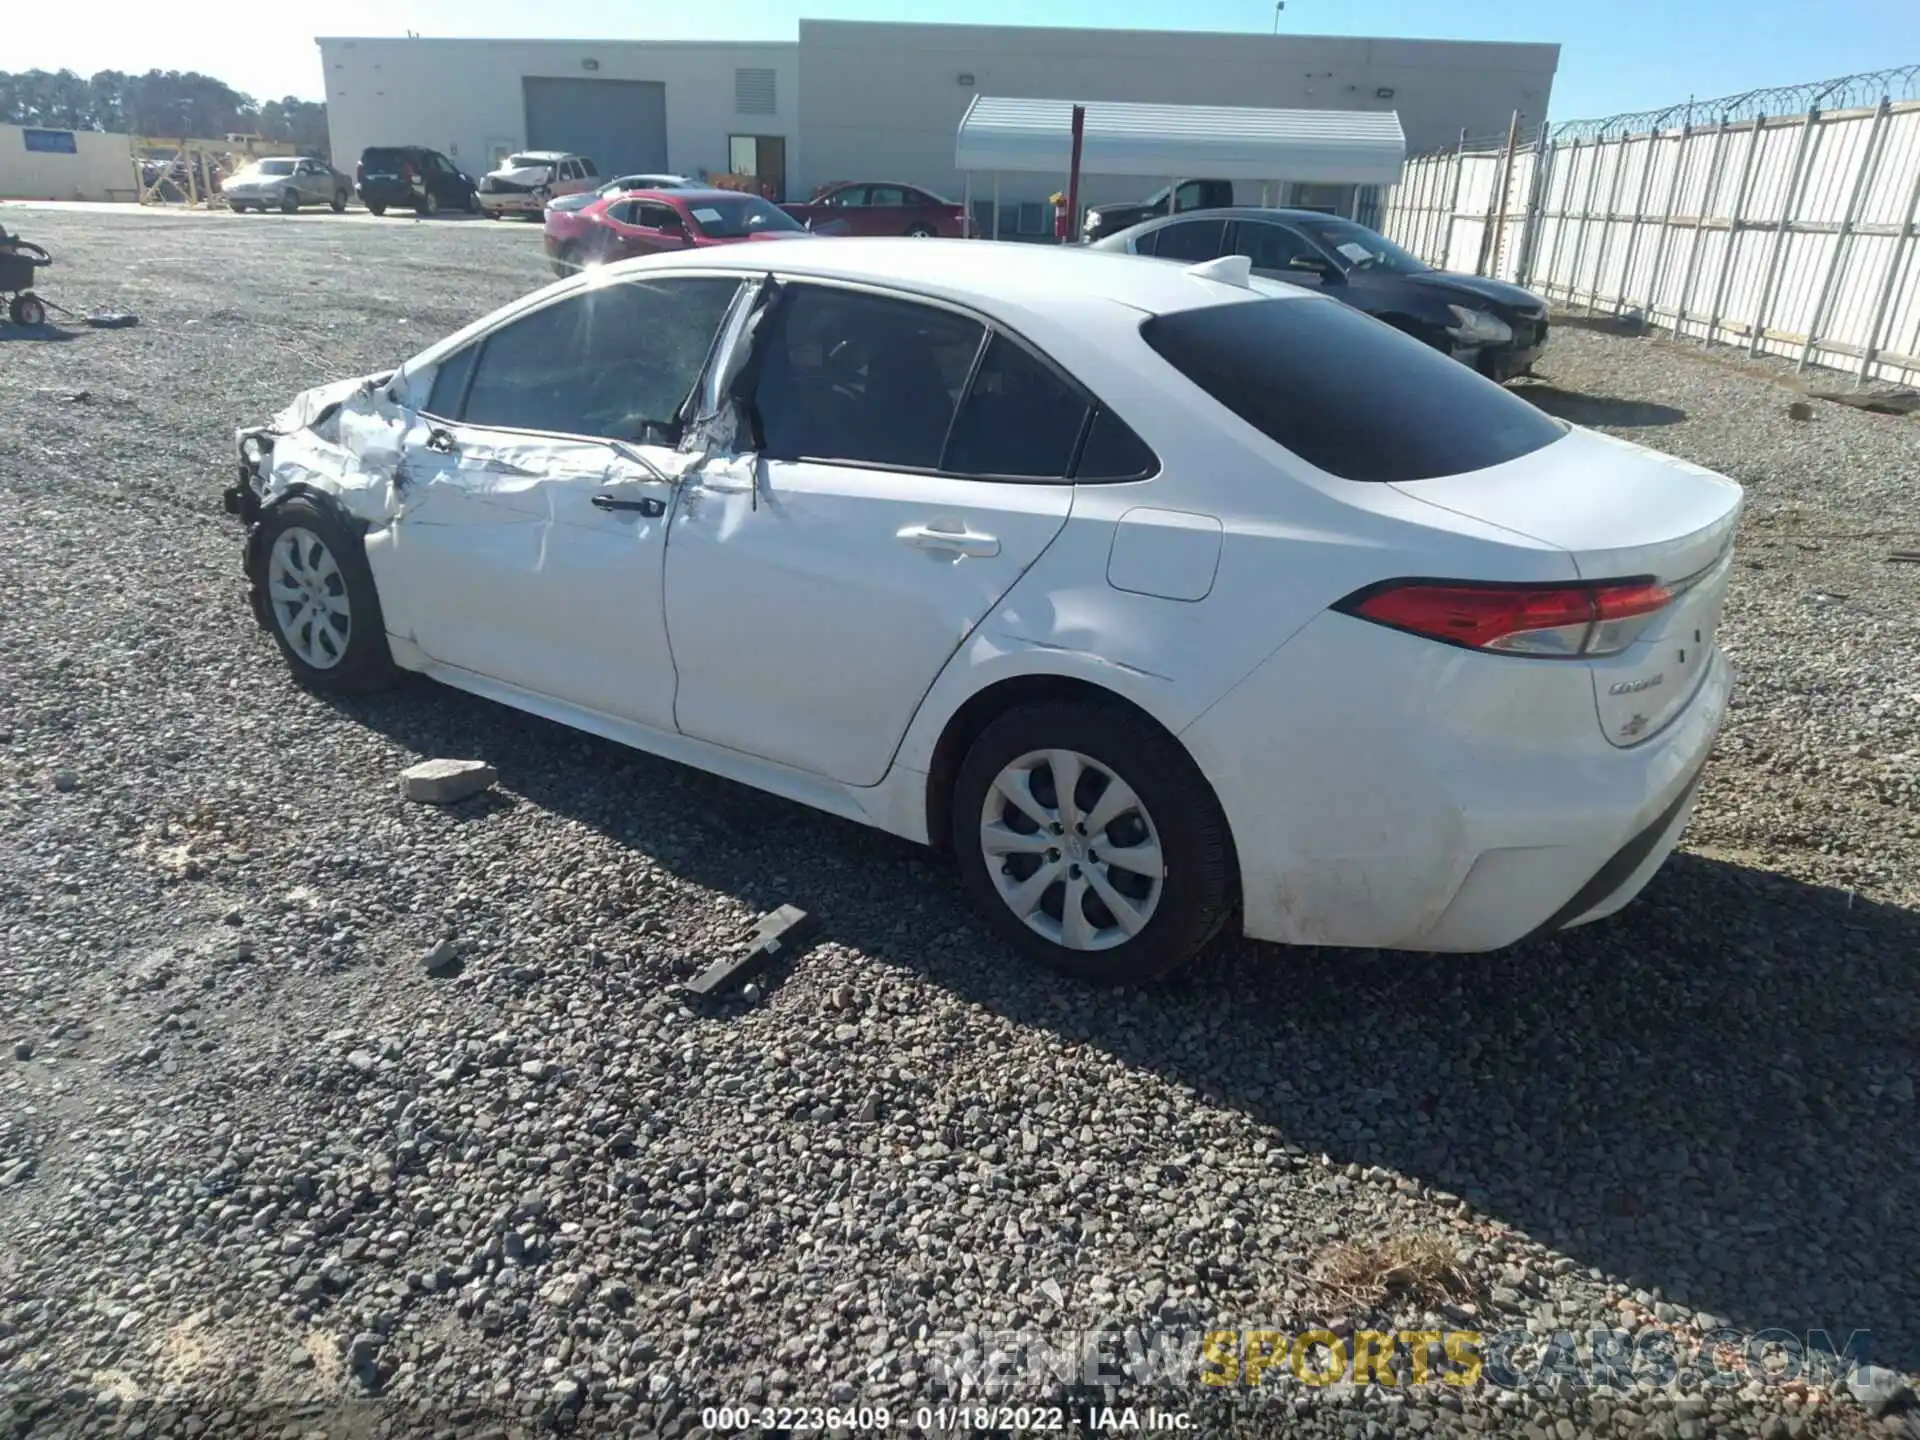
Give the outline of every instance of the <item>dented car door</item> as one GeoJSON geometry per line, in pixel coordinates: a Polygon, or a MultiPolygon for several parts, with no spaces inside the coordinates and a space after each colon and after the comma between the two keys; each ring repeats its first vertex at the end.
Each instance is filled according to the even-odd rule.
{"type": "Polygon", "coordinates": [[[680,415],[739,282],[711,277],[644,278],[578,289],[521,315],[440,361],[423,410],[404,438],[400,513],[385,542],[367,546],[383,596],[394,596],[389,626],[418,645],[433,664],[605,715],[671,730],[674,675],[661,602],[665,535],[677,481],[692,459],[675,448],[680,415]]]}

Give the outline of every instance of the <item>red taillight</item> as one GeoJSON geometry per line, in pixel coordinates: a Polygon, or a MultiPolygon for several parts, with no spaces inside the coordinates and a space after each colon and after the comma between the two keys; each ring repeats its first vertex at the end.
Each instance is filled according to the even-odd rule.
{"type": "Polygon", "coordinates": [[[1587,586],[1545,585],[1502,585],[1408,580],[1371,588],[1338,607],[1348,613],[1401,630],[1469,648],[1549,658],[1610,655],[1632,643],[1650,618],[1673,600],[1672,591],[1648,579],[1587,586]]]}

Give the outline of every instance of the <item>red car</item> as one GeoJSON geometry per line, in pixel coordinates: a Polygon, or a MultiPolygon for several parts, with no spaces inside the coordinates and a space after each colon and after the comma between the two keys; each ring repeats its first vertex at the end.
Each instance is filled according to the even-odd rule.
{"type": "Polygon", "coordinates": [[[818,231],[832,223],[834,233],[868,236],[942,236],[962,239],[970,232],[963,206],[945,200],[919,188],[905,184],[856,182],[828,186],[810,202],[781,207],[801,222],[809,222],[818,231]]]}
{"type": "Polygon", "coordinates": [[[716,189],[642,190],[600,197],[580,209],[546,209],[544,220],[544,247],[556,273],[565,276],[587,265],[663,252],[748,241],[812,238],[806,228],[774,204],[755,195],[716,189]]]}

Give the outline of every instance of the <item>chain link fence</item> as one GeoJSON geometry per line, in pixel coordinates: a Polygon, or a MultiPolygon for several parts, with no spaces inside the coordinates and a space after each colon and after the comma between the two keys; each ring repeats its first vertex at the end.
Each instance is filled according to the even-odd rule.
{"type": "Polygon", "coordinates": [[[1430,264],[1514,281],[1566,306],[1637,316],[1682,336],[1849,371],[1863,381],[1920,382],[1920,262],[1915,241],[1920,198],[1920,65],[1528,130],[1521,116],[1505,136],[1462,136],[1453,147],[1409,159],[1400,182],[1381,196],[1380,229],[1430,264]]]}

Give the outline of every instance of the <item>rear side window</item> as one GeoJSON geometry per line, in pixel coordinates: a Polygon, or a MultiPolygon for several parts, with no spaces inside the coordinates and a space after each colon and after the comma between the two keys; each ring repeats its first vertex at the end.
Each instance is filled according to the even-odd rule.
{"type": "Polygon", "coordinates": [[[1225,222],[1221,220],[1197,220],[1165,226],[1157,232],[1157,243],[1152,253],[1157,257],[1193,262],[1199,262],[1217,258],[1221,253],[1224,242],[1225,222]]]}
{"type": "Polygon", "coordinates": [[[956,474],[1060,479],[1068,476],[1089,409],[1087,400],[1048,366],[1002,334],[993,335],[954,424],[941,468],[956,474]]]}
{"type": "Polygon", "coordinates": [[[1505,463],[1542,448],[1566,433],[1560,425],[1529,404],[1440,352],[1335,301],[1261,299],[1153,316],[1141,326],[1144,339],[1166,361],[1232,412],[1305,461],[1344,479],[1369,482],[1401,482],[1469,472],[1505,463]]]}
{"type": "Polygon", "coordinates": [[[1129,426],[1109,411],[1102,408],[1096,411],[1073,478],[1079,481],[1111,481],[1143,479],[1156,473],[1161,468],[1157,457],[1129,426]]]}
{"type": "Polygon", "coordinates": [[[938,467],[946,437],[985,331],[978,322],[939,308],[857,292],[808,287],[796,289],[786,306],[753,394],[764,429],[764,455],[773,460],[832,460],[930,470],[938,467]]]}

